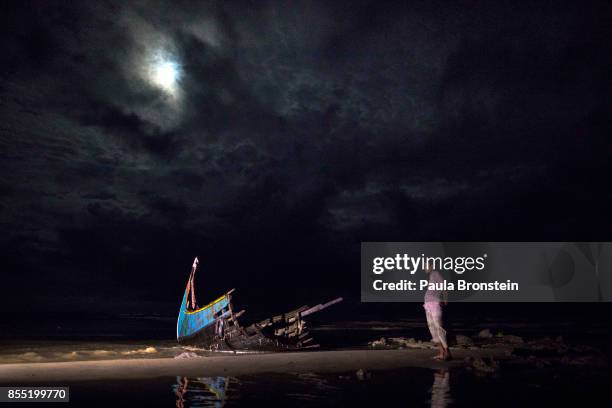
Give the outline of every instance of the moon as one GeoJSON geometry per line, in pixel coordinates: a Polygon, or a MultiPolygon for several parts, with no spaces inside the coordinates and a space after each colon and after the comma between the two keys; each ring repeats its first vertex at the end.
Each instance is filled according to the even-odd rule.
{"type": "Polygon", "coordinates": [[[177,96],[182,71],[179,62],[171,57],[160,52],[157,52],[148,65],[148,77],[151,84],[162,90],[167,94],[173,96],[177,96]]]}
{"type": "Polygon", "coordinates": [[[174,87],[177,81],[178,77],[178,70],[175,62],[168,61],[157,64],[154,68],[154,72],[153,79],[156,84],[165,89],[170,89],[174,87]]]}

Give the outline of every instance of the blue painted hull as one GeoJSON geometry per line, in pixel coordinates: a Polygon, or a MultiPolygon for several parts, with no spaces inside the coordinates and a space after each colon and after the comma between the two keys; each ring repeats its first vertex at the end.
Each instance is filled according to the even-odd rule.
{"type": "Polygon", "coordinates": [[[177,323],[177,340],[182,343],[189,342],[196,342],[201,346],[208,346],[214,341],[216,321],[228,313],[230,298],[229,294],[225,294],[204,307],[194,311],[187,311],[187,300],[188,290],[186,289],[182,300],[177,323]]]}

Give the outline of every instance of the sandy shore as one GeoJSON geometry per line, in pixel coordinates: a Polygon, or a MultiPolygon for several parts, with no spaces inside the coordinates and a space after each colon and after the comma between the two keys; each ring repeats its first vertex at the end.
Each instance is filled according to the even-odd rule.
{"type": "Polygon", "coordinates": [[[168,358],[152,359],[133,359],[94,361],[12,364],[0,364],[0,383],[33,383],[49,381],[66,381],[149,378],[180,375],[193,377],[229,375],[234,376],[267,372],[283,373],[288,372],[347,372],[360,369],[377,370],[410,367],[433,368],[451,367],[461,365],[466,357],[483,357],[492,356],[498,359],[504,356],[503,350],[454,350],[455,359],[450,362],[439,362],[431,359],[435,350],[410,349],[408,350],[354,350],[259,354],[227,355],[181,359],[168,358]]]}

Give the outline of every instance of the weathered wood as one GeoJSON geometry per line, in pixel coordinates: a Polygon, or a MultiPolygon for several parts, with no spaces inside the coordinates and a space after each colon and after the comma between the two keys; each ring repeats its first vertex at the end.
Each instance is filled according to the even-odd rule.
{"type": "Polygon", "coordinates": [[[301,314],[303,318],[304,317],[322,310],[328,307],[338,303],[342,301],[343,300],[342,296],[324,304],[320,304],[302,312],[301,314]]]}

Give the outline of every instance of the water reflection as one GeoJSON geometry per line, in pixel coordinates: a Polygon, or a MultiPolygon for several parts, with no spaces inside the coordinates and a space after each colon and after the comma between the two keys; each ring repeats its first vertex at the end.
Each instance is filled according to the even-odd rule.
{"type": "MultiPolygon", "coordinates": [[[[175,404],[177,408],[200,407],[222,407],[230,400],[234,402],[246,397],[250,400],[271,402],[270,397],[274,402],[274,396],[269,395],[267,387],[271,384],[276,388],[282,390],[278,397],[283,398],[277,402],[286,402],[287,398],[301,405],[318,406],[322,404],[329,405],[339,400],[344,404],[362,403],[375,395],[384,394],[384,400],[394,400],[401,395],[388,394],[390,389],[394,389],[393,380],[406,379],[406,375],[399,375],[395,372],[387,373],[382,372],[374,374],[366,380],[357,378],[353,375],[334,375],[323,376],[312,373],[281,375],[269,374],[264,377],[245,376],[238,379],[234,377],[176,377],[176,383],[171,387],[177,399],[175,404]]],[[[435,408],[445,408],[453,402],[450,390],[450,372],[445,368],[433,372],[433,383],[430,390],[430,407],[435,408]]]]}
{"type": "Polygon", "coordinates": [[[173,386],[173,390],[176,396],[176,408],[197,407],[224,407],[230,387],[232,383],[237,383],[237,379],[230,377],[177,377],[177,383],[173,386]]]}
{"type": "Polygon", "coordinates": [[[434,372],[434,381],[431,390],[431,398],[430,402],[432,408],[444,408],[453,401],[450,394],[450,372],[446,369],[441,369],[438,371],[434,372]]]}

